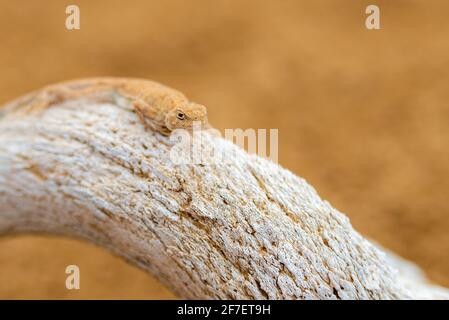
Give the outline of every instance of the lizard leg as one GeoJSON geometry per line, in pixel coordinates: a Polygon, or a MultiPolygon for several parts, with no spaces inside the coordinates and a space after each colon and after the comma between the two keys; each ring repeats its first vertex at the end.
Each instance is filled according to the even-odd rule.
{"type": "Polygon", "coordinates": [[[156,118],[156,114],[152,108],[148,104],[141,100],[134,100],[132,104],[140,120],[143,124],[145,128],[156,131],[164,135],[169,135],[171,131],[163,125],[157,124],[155,118],[156,118]]]}
{"type": "Polygon", "coordinates": [[[133,101],[132,105],[133,105],[135,111],[138,116],[140,121],[142,122],[145,127],[148,127],[147,120],[146,121],[145,111],[148,107],[146,104],[141,101],[136,101],[138,100],[134,101],[133,101]]]}
{"type": "Polygon", "coordinates": [[[24,109],[24,111],[29,112],[37,111],[41,111],[47,108],[52,104],[52,99],[50,94],[46,91],[42,91],[37,94],[24,109]]]}
{"type": "MultiPolygon", "coordinates": [[[[57,103],[59,103],[65,100],[73,99],[77,99],[83,97],[93,96],[94,94],[98,94],[107,92],[112,89],[108,86],[102,85],[94,85],[81,88],[72,87],[65,85],[58,85],[60,86],[49,87],[40,92],[35,98],[32,102],[30,106],[30,110],[41,111],[57,103]]],[[[94,100],[103,101],[111,101],[113,98],[102,96],[100,100],[100,94],[94,100]]]]}
{"type": "Polygon", "coordinates": [[[49,87],[44,89],[35,96],[27,107],[27,111],[35,112],[39,112],[45,110],[53,105],[66,99],[70,99],[78,97],[75,91],[69,88],[65,87],[49,87]]]}

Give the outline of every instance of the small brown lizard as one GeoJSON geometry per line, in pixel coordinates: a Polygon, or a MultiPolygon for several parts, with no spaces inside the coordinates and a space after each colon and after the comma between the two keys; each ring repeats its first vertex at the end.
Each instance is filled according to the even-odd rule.
{"type": "Polygon", "coordinates": [[[23,104],[30,111],[41,111],[64,100],[75,99],[83,97],[109,101],[116,101],[117,95],[128,100],[145,126],[164,135],[169,135],[172,130],[179,129],[191,130],[195,121],[199,122],[204,130],[209,128],[206,107],[190,101],[180,92],[155,82],[147,80],[126,78],[103,77],[77,80],[50,85],[10,103],[6,108],[15,109],[23,104]]]}

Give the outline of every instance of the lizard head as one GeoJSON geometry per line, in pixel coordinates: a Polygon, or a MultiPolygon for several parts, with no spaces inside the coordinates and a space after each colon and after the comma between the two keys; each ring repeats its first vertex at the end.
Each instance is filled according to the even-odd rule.
{"type": "Polygon", "coordinates": [[[207,115],[207,111],[205,107],[201,105],[194,103],[189,103],[180,105],[168,112],[165,118],[165,124],[167,128],[171,131],[176,129],[180,129],[191,130],[195,122],[201,123],[201,128],[207,128],[208,124],[207,115]]]}

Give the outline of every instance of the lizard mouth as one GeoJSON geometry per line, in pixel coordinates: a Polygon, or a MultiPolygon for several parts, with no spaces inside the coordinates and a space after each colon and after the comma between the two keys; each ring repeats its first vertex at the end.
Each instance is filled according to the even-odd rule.
{"type": "Polygon", "coordinates": [[[168,136],[171,132],[171,130],[166,126],[162,126],[160,132],[164,135],[168,136]]]}

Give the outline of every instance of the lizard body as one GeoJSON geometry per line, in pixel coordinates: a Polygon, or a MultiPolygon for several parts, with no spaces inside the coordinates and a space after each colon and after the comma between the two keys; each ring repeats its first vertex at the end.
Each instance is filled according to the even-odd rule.
{"type": "Polygon", "coordinates": [[[155,82],[141,79],[103,77],[77,80],[50,85],[14,101],[5,107],[9,109],[16,109],[21,106],[26,106],[28,111],[42,111],[65,100],[84,98],[95,99],[104,102],[114,102],[117,95],[128,100],[144,125],[165,135],[176,129],[182,129],[191,130],[195,121],[200,121],[202,128],[208,128],[207,111],[204,106],[190,101],[180,92],[155,82]]]}

